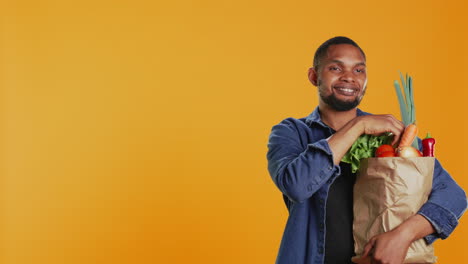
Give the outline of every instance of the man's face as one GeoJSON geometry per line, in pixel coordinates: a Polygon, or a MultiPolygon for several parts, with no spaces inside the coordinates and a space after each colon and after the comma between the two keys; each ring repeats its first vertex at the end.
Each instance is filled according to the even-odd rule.
{"type": "Polygon", "coordinates": [[[329,47],[326,55],[321,59],[317,69],[313,68],[309,69],[309,78],[314,85],[318,87],[321,102],[322,101],[337,111],[348,111],[358,106],[365,92],[367,83],[367,77],[365,59],[363,55],[357,47],[347,44],[338,44],[329,47]]]}

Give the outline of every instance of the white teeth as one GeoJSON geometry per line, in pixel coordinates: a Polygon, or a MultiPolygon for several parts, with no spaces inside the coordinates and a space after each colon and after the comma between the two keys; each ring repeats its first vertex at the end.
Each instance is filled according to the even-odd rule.
{"type": "Polygon", "coordinates": [[[341,90],[346,92],[350,92],[350,93],[354,91],[353,89],[342,88],[338,88],[341,90]]]}

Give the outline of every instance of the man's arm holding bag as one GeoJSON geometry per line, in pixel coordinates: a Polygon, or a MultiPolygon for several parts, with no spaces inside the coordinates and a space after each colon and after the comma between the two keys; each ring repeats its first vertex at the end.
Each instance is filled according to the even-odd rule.
{"type": "Polygon", "coordinates": [[[421,208],[418,213],[426,218],[433,226],[437,233],[435,233],[425,237],[425,239],[428,244],[432,244],[437,238],[445,239],[450,235],[458,224],[458,221],[465,211],[467,207],[467,202],[466,195],[462,188],[458,185],[448,173],[441,165],[439,161],[435,159],[433,182],[432,190],[427,201],[421,208]]]}

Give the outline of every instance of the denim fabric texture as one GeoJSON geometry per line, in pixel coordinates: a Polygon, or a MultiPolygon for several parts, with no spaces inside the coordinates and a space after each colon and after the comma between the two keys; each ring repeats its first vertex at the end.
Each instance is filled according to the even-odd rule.
{"type": "MultiPolygon", "coordinates": [[[[336,132],[321,121],[319,109],[318,107],[308,116],[300,119],[288,118],[273,126],[269,137],[267,157],[270,176],[283,195],[283,199],[288,210],[289,215],[283,235],[276,261],[277,264],[322,264],[324,260],[325,240],[325,222],[326,202],[330,186],[340,174],[340,167],[333,164],[333,154],[326,139],[336,132]]],[[[428,200],[417,213],[427,218],[437,232],[425,237],[426,242],[431,245],[437,238],[445,239],[450,235],[457,225],[460,218],[467,208],[467,201],[465,193],[436,159],[434,170],[432,190],[428,200]]],[[[371,114],[357,109],[358,116],[371,114]]]]}

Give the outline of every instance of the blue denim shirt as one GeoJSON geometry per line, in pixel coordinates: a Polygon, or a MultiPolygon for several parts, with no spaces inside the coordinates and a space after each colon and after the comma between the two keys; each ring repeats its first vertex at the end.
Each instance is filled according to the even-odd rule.
{"type": "MultiPolygon", "coordinates": [[[[324,262],[325,238],[325,222],[326,202],[330,186],[334,179],[340,175],[340,166],[333,164],[333,154],[326,139],[335,132],[322,122],[318,107],[308,117],[297,119],[289,117],[273,127],[269,137],[267,158],[269,172],[275,184],[282,193],[289,215],[280,246],[276,264],[320,264],[324,262]]],[[[467,201],[465,193],[436,159],[434,170],[432,191],[427,202],[421,207],[418,213],[425,217],[433,226],[436,232],[425,237],[426,243],[431,244],[438,238],[445,239],[452,233],[467,206],[467,201]]],[[[370,114],[357,109],[357,116],[370,114]]]]}

